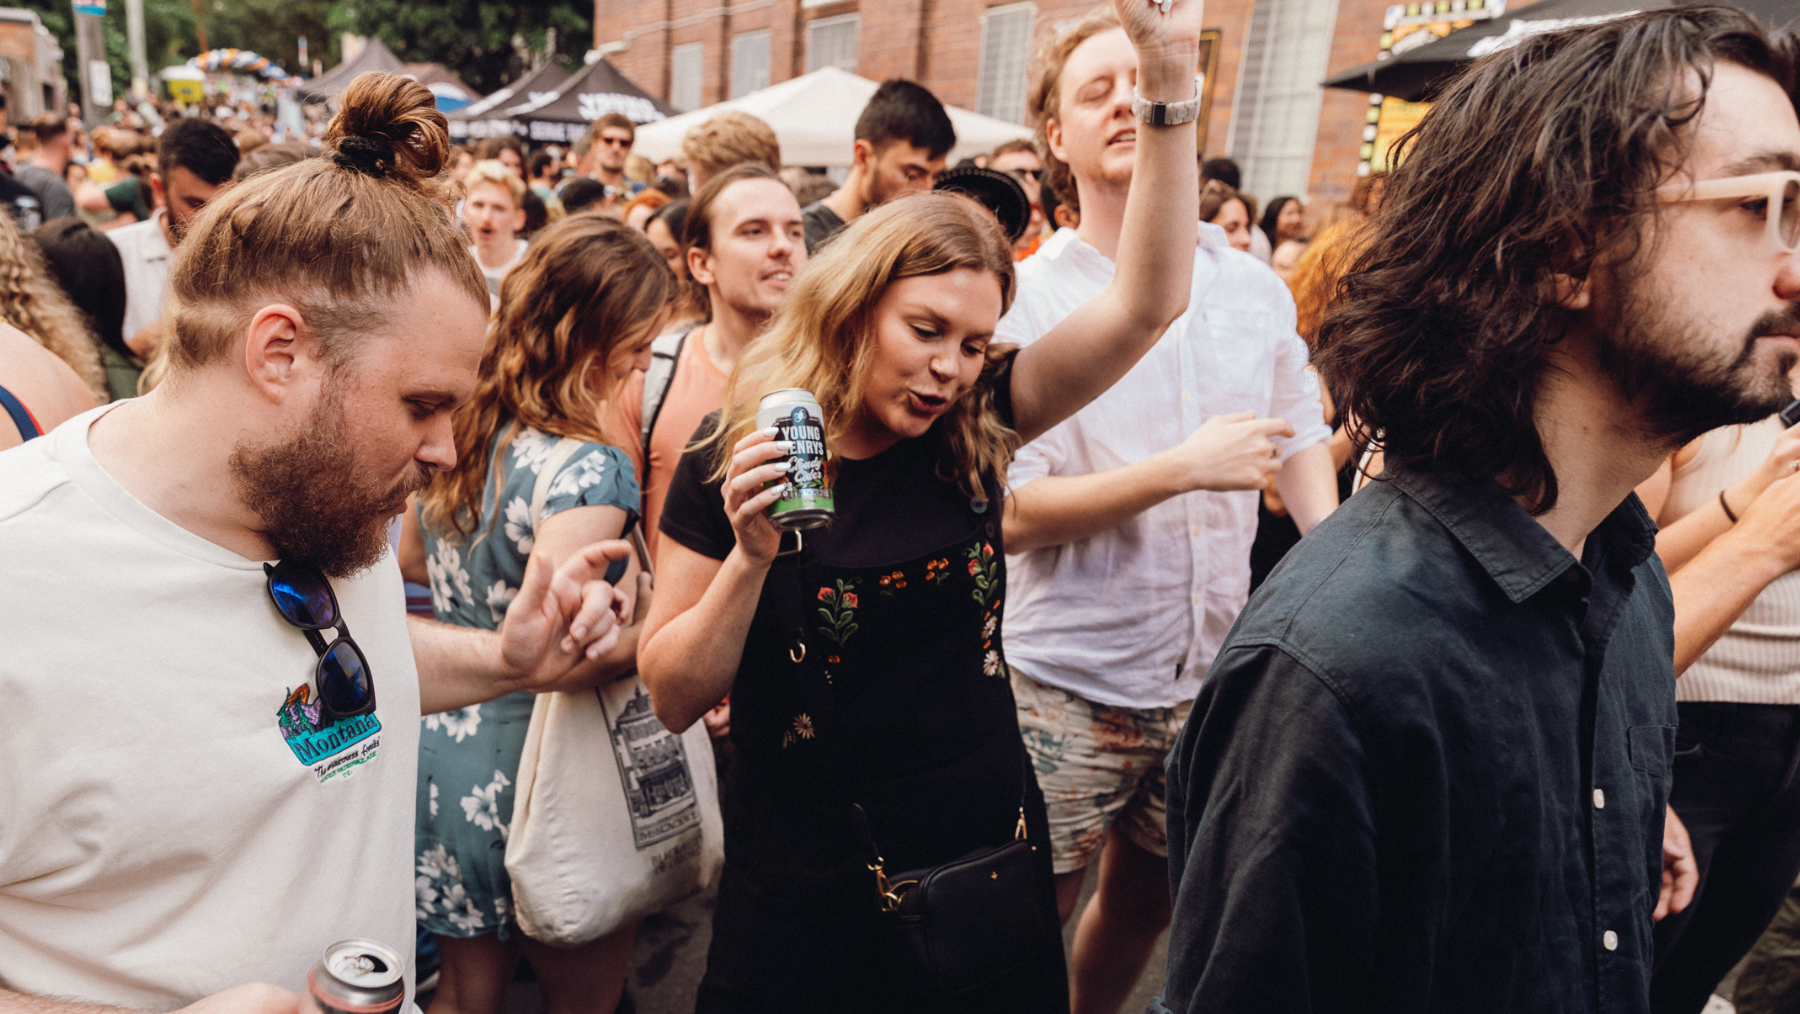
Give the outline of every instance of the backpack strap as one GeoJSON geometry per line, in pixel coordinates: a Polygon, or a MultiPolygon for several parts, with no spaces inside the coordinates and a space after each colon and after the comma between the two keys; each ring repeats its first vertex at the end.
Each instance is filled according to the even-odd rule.
{"type": "MultiPolygon", "coordinates": [[[[649,469],[651,437],[670,388],[685,342],[698,324],[690,323],[665,333],[652,341],[652,363],[646,373],[641,418],[641,445],[646,474],[649,469]]],[[[647,487],[647,475],[640,480],[647,487]]]]}
{"type": "Polygon", "coordinates": [[[17,429],[23,441],[28,441],[42,435],[43,431],[28,408],[11,392],[0,385],[0,404],[17,429]]]}

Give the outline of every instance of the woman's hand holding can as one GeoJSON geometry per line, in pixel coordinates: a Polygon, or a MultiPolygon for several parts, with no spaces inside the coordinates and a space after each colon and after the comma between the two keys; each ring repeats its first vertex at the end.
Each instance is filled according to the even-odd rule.
{"type": "Polygon", "coordinates": [[[789,467],[787,456],[789,449],[783,442],[775,441],[772,428],[751,433],[736,444],[723,486],[725,506],[740,548],[751,561],[765,565],[773,561],[779,549],[780,531],[768,520],[767,511],[783,493],[785,486],[784,478],[789,467]]]}

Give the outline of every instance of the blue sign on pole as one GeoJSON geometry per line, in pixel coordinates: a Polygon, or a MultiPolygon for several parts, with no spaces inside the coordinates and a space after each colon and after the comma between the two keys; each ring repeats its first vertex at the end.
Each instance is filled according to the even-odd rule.
{"type": "Polygon", "coordinates": [[[86,15],[103,17],[106,13],[106,5],[105,0],[77,0],[73,6],[74,12],[79,15],[86,15]]]}

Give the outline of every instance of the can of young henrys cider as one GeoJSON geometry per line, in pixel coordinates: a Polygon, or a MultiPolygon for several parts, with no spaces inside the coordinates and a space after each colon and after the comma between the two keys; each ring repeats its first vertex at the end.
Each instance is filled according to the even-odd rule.
{"type": "Polygon", "coordinates": [[[785,493],[769,509],[770,519],[776,527],[785,530],[813,529],[829,524],[835,513],[833,493],[829,483],[821,408],[811,393],[800,389],[786,389],[764,396],[759,404],[755,425],[760,429],[775,427],[778,431],[776,439],[790,442],[789,470],[785,478],[785,493]]]}
{"type": "Polygon", "coordinates": [[[382,944],[370,940],[352,939],[329,945],[322,958],[307,972],[307,997],[303,1009],[331,1014],[394,1014],[401,1009],[405,994],[404,965],[396,952],[382,944]]]}

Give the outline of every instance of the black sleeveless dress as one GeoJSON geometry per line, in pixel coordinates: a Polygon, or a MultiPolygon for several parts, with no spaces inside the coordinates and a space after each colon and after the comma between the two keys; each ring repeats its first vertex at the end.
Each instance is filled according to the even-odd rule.
{"type": "MultiPolygon", "coordinates": [[[[888,971],[868,848],[849,803],[861,805],[890,874],[931,866],[1013,839],[1022,801],[1031,841],[1048,844],[1044,803],[1024,758],[1000,637],[1005,583],[997,482],[982,503],[936,473],[940,450],[934,434],[902,442],[870,460],[837,462],[835,521],[828,531],[806,533],[805,552],[778,560],[765,583],[731,696],[732,763],[724,795],[726,862],[698,1011],[952,1011],[1067,1012],[1067,982],[1060,933],[1046,932],[1036,958],[999,982],[953,999],[921,1001],[888,971]]],[[[663,533],[709,558],[723,559],[736,544],[707,454],[688,454],[677,469],[661,521],[663,533]]],[[[1048,847],[1038,849],[1040,901],[1054,911],[1053,875],[1048,847]]]]}

